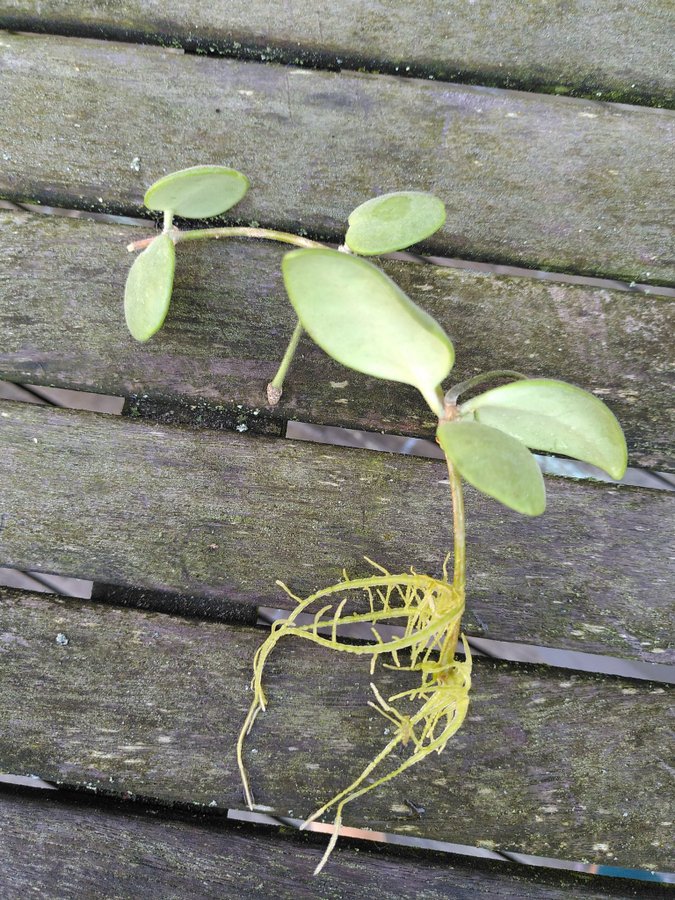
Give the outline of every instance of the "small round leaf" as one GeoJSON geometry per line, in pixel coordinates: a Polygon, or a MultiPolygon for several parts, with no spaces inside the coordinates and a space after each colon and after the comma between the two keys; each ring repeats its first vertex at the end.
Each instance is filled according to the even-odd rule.
{"type": "Polygon", "coordinates": [[[134,261],[126,281],[124,300],[125,318],[130,332],[137,341],[145,342],[160,329],[167,314],[172,292],[175,264],[175,247],[169,235],[163,234],[155,239],[134,261]]]}
{"type": "Polygon", "coordinates": [[[444,224],[446,215],[444,205],[439,199],[428,193],[407,191],[382,195],[365,202],[354,210],[348,218],[349,226],[345,239],[347,246],[354,252],[365,256],[392,252],[406,248],[426,238],[435,232],[444,224]]]}
{"type": "Polygon", "coordinates": [[[437,415],[443,415],[442,403],[436,395],[436,388],[447,376],[454,362],[454,350],[451,341],[435,320],[414,304],[400,288],[378,268],[364,260],[332,249],[300,249],[286,254],[281,265],[287,293],[303,327],[323,350],[342,364],[372,376],[406,383],[417,387],[437,415]]]}
{"type": "Polygon", "coordinates": [[[476,422],[451,421],[440,424],[437,430],[437,438],[446,455],[462,477],[481,492],[497,500],[506,506],[526,515],[535,516],[544,512],[546,501],[544,482],[537,462],[524,444],[499,430],[476,422]]]}
{"type": "Polygon", "coordinates": [[[202,219],[221,214],[232,207],[242,199],[249,187],[249,182],[245,175],[233,169],[221,166],[197,166],[172,173],[160,179],[148,188],[144,198],[145,205],[149,210],[170,211],[175,215],[190,219],[202,219]]]}
{"type": "Polygon", "coordinates": [[[597,466],[616,479],[623,478],[627,463],[627,446],[621,427],[613,414],[603,402],[587,391],[561,381],[546,379],[526,379],[503,385],[472,398],[460,407],[462,415],[473,414],[478,421],[499,429],[520,440],[532,449],[568,456],[597,466]]]}

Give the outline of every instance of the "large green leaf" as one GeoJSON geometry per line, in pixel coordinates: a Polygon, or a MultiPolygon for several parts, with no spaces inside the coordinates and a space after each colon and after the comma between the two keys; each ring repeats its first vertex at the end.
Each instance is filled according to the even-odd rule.
{"type": "Polygon", "coordinates": [[[616,418],[604,403],[591,394],[575,386],[557,380],[541,379],[527,379],[503,385],[472,398],[460,407],[462,415],[473,414],[478,421],[496,427],[522,441],[530,448],[572,457],[598,466],[616,479],[623,478],[627,463],[627,450],[624,435],[616,418]]]}
{"type": "Polygon", "coordinates": [[[543,513],[546,503],[544,483],[540,470],[533,456],[522,443],[499,430],[476,422],[451,421],[440,424],[437,430],[438,441],[449,459],[463,478],[477,489],[520,513],[533,516],[543,513]]]}
{"type": "Polygon", "coordinates": [[[428,193],[407,191],[382,195],[367,201],[355,209],[348,218],[349,226],[345,239],[346,244],[353,252],[363,255],[372,255],[393,252],[411,246],[436,232],[444,224],[446,215],[444,205],[439,199],[428,193]]]}
{"type": "Polygon", "coordinates": [[[344,365],[373,376],[411,384],[419,389],[435,413],[440,416],[443,412],[442,401],[436,396],[436,388],[448,374],[454,362],[454,346],[437,322],[413,303],[401,289],[377,267],[362,259],[331,249],[302,249],[289,252],[283,259],[282,268],[286,289],[303,327],[322,349],[344,365]]]}
{"type": "Polygon", "coordinates": [[[125,317],[130,332],[135,339],[142,342],[146,341],[159,330],[167,314],[172,292],[175,264],[175,247],[169,235],[164,234],[157,237],[134,261],[126,281],[124,300],[125,317]]]}
{"type": "Polygon", "coordinates": [[[200,219],[221,214],[239,202],[245,194],[249,186],[249,182],[245,175],[233,169],[221,166],[197,166],[169,174],[155,182],[146,192],[144,200],[145,206],[151,210],[170,211],[174,214],[185,218],[200,219]]]}

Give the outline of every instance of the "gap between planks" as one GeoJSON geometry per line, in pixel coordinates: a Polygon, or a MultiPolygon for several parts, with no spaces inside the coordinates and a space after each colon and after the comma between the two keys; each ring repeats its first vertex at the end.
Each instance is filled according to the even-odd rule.
{"type": "Polygon", "coordinates": [[[379,3],[375,16],[370,4],[345,0],[337,12],[327,9],[299,20],[297,12],[270,20],[266,3],[231,4],[226,21],[220,22],[211,5],[191,4],[187,19],[180,4],[158,18],[135,2],[122,4],[125,25],[120,24],[120,10],[99,7],[85,12],[73,4],[74,15],[64,3],[23,3],[23,10],[0,11],[0,27],[14,31],[152,45],[187,54],[285,65],[327,71],[351,71],[566,96],[669,108],[673,106],[673,89],[666,48],[661,49],[662,35],[668,28],[667,12],[642,7],[634,21],[629,13],[613,18],[602,4],[568,15],[542,10],[535,23],[529,10],[524,21],[510,3],[490,14],[501,26],[477,17],[471,7],[453,9],[452,31],[434,2],[411,5],[410,10],[379,3]],[[539,34],[547,35],[544,50],[538,42],[539,34]],[[648,63],[643,48],[651,47],[648,63]],[[638,33],[641,41],[630,41],[638,33]]]}
{"type": "MultiPolygon", "coordinates": [[[[465,635],[473,655],[516,664],[539,665],[581,673],[610,675],[629,680],[648,681],[663,684],[675,684],[675,666],[577,651],[495,639],[483,636],[465,635]]],[[[48,574],[0,568],[0,587],[9,587],[17,590],[50,594],[65,598],[87,600],[108,605],[183,615],[188,615],[181,607],[181,596],[156,591],[151,597],[145,592],[124,589],[84,580],[48,574]]],[[[287,617],[290,611],[265,606],[253,607],[235,603],[228,606],[212,619],[230,624],[256,624],[268,631],[277,620],[287,617]]],[[[336,635],[343,639],[371,643],[373,639],[370,629],[365,626],[353,625],[336,628],[336,635]]],[[[378,630],[382,636],[401,637],[404,629],[384,625],[378,630]]],[[[309,623],[313,619],[309,614],[298,616],[298,622],[309,623]]],[[[211,618],[208,611],[202,611],[197,618],[205,621],[211,618]]],[[[462,643],[458,641],[457,652],[461,657],[464,652],[462,643]]]]}
{"type": "MultiPolygon", "coordinates": [[[[51,611],[41,601],[5,596],[2,619],[7,633],[17,638],[7,646],[7,676],[2,682],[5,714],[12,716],[13,734],[0,733],[4,769],[15,774],[38,773],[45,781],[104,794],[224,810],[240,806],[240,781],[230,752],[247,705],[246,686],[251,656],[260,639],[255,630],[203,624],[173,617],[50,601],[51,611]],[[53,641],[58,627],[71,636],[68,646],[53,641]]],[[[626,690],[611,679],[584,677],[562,684],[554,672],[514,673],[506,666],[486,661],[476,665],[473,706],[445,766],[417,767],[401,796],[401,786],[364,802],[354,824],[379,830],[474,845],[491,838],[498,849],[607,864],[662,869],[666,851],[659,825],[667,810],[662,773],[668,696],[643,684],[626,690]],[[397,807],[403,795],[428,808],[423,817],[397,807]],[[631,798],[630,786],[639,778],[643,792],[631,798]],[[586,747],[586,759],[577,763],[575,745],[586,747]],[[476,786],[490,787],[488,803],[476,786]],[[500,804],[509,810],[506,822],[497,811],[500,804]],[[516,759],[504,742],[516,741],[516,759]],[[614,802],[609,810],[606,797],[613,787],[614,802]],[[510,785],[510,799],[502,798],[504,784],[510,785]],[[637,740],[641,753],[626,752],[637,740]]],[[[362,701],[369,696],[367,672],[360,679],[348,659],[322,668],[325,652],[297,653],[289,647],[268,671],[269,708],[248,744],[247,756],[259,803],[273,803],[281,817],[306,815],[355,766],[384,738],[362,701]],[[326,674],[319,684],[314,677],[318,665],[326,674]]],[[[386,692],[408,681],[406,672],[380,671],[377,681],[386,692]]]]}
{"type": "MultiPolygon", "coordinates": [[[[23,865],[32,889],[60,889],[60,877],[55,877],[51,859],[63,844],[73,846],[63,884],[76,887],[78,897],[86,883],[94,896],[104,895],[113,878],[118,892],[131,896],[165,897],[177,889],[176,876],[180,878],[181,895],[198,898],[230,896],[230,890],[241,893],[241,876],[248,877],[247,896],[268,900],[278,882],[279,896],[307,896],[308,878],[326,845],[313,834],[279,833],[278,820],[273,825],[237,820],[236,811],[221,811],[228,817],[133,804],[60,791],[48,797],[42,791],[0,788],[0,818],[14,865],[4,875],[18,886],[16,897],[23,897],[23,865]],[[289,852],[295,863],[288,867],[289,852]],[[254,888],[251,876],[258,875],[254,888]]],[[[660,873],[647,873],[649,881],[599,878],[583,864],[576,864],[575,873],[514,863],[502,865],[506,857],[484,849],[455,845],[455,852],[406,846],[387,833],[374,854],[371,850],[377,834],[364,831],[363,836],[342,838],[318,884],[326,895],[360,899],[366,886],[383,900],[419,897],[419,884],[423,882],[425,900],[445,900],[451,887],[474,896],[472,884],[483,892],[490,886],[504,900],[518,900],[526,895],[534,900],[565,900],[573,890],[575,897],[597,900],[611,896],[632,897],[666,897],[665,890],[656,883],[660,873]]]]}
{"type": "MultiPolygon", "coordinates": [[[[380,255],[377,259],[390,259],[445,268],[457,269],[486,274],[527,278],[564,284],[569,284],[655,296],[675,297],[675,288],[663,285],[624,281],[587,275],[577,275],[557,271],[486,262],[476,260],[426,255],[410,250],[380,255]]],[[[149,217],[145,218],[111,214],[84,209],[56,207],[31,203],[20,203],[0,199],[0,210],[21,211],[37,215],[87,219],[107,224],[141,227],[148,231],[153,225],[159,229],[159,220],[149,217]]],[[[327,241],[325,246],[337,249],[341,243],[327,241]]],[[[275,223],[265,223],[263,227],[275,228],[275,223]]],[[[191,222],[189,227],[198,227],[191,222]]]]}
{"type": "MultiPolygon", "coordinates": [[[[181,428],[158,429],[144,422],[7,402],[2,414],[9,482],[4,497],[4,565],[205,596],[215,600],[244,599],[253,605],[286,606],[272,585],[273,575],[294,572],[293,588],[304,594],[326,579],[339,580],[343,567],[362,573],[364,555],[397,570],[403,556],[411,565],[436,568],[447,552],[446,487],[438,461],[299,445],[295,442],[181,428]],[[81,510],[73,516],[58,479],[70,477],[75,463],[81,510]],[[36,478],[43,478],[42,503],[28,511],[25,504],[34,500],[36,478]],[[298,515],[295,536],[287,533],[287,516],[298,515]],[[161,530],[169,525],[176,540],[170,548],[161,530]],[[258,550],[241,555],[241,535],[246,535],[247,546],[258,550]],[[312,478],[313,491],[307,495],[304,477],[312,478]],[[282,509],[268,498],[283,495],[282,509]],[[404,520],[395,514],[402,505],[407,511],[404,520]],[[117,517],[124,517],[124,531],[118,529],[117,517]],[[170,500],[162,484],[171,485],[170,500]],[[369,515],[359,516],[366,502],[369,515]],[[326,522],[325,503],[332,511],[326,522]]],[[[496,516],[492,503],[470,490],[474,513],[472,613],[478,613],[499,636],[547,646],[561,646],[652,660],[657,652],[672,597],[667,588],[667,534],[661,526],[671,511],[671,493],[552,479],[549,515],[533,524],[501,508],[496,516]],[[535,611],[546,604],[546,625],[535,611]],[[513,619],[513,597],[519,597],[517,618],[513,619]],[[577,613],[572,625],[566,605],[577,613]]]]}
{"type": "MultiPolygon", "coordinates": [[[[328,425],[319,425],[293,420],[286,420],[284,438],[316,443],[426,458],[443,459],[442,452],[435,442],[430,440],[328,425]]],[[[0,398],[24,402],[119,415],[123,413],[127,398],[44,386],[0,381],[0,398]]],[[[573,479],[587,479],[614,484],[622,484],[658,490],[675,491],[675,474],[646,468],[629,467],[621,481],[616,481],[594,466],[567,458],[533,453],[544,474],[573,479]]]]}
{"type": "Polygon", "coordinates": [[[341,74],[181,55],[150,47],[57,37],[4,33],[8,98],[3,151],[21,163],[21,171],[0,178],[4,196],[24,202],[32,197],[101,210],[140,209],[144,182],[194,163],[194,118],[209,122],[209,146],[236,165],[248,158],[248,175],[260,190],[244,198],[235,215],[239,221],[269,221],[284,214],[283,226],[301,223],[310,233],[342,233],[348,213],[383,184],[392,190],[419,185],[449,198],[448,221],[427,246],[454,256],[669,284],[675,273],[670,262],[666,218],[659,216],[670,169],[665,147],[671,119],[667,110],[465,86],[347,72],[341,74]],[[35,142],[22,143],[11,123],[24,121],[30,114],[35,142]],[[61,84],[61,91],[36,106],[36,92],[47,81],[61,84]],[[293,78],[292,109],[287,104],[285,86],[293,78]],[[143,175],[129,168],[135,158],[143,159],[143,175]],[[157,135],[171,131],[177,140],[158,143],[157,135]],[[110,103],[96,104],[96,83],[110,103]],[[396,133],[398,151],[393,154],[389,133],[396,133]],[[100,134],[106,133],[106,153],[101,157],[100,134]],[[151,95],[138,87],[155,80],[151,95]],[[60,152],[61,162],[41,146],[60,152]],[[326,141],[336,152],[326,158],[326,141]],[[119,134],[133,134],[132,145],[119,134]],[[269,139],[260,144],[261,127],[269,139]]]}
{"type": "MultiPolygon", "coordinates": [[[[282,406],[269,411],[264,387],[278,367],[281,344],[295,325],[278,267],[283,251],[267,243],[233,241],[221,246],[192,247],[182,254],[170,316],[163,331],[150,346],[135,345],[117,313],[130,261],[119,245],[127,242],[128,229],[67,218],[5,213],[0,219],[0,231],[17,268],[0,286],[0,316],[10,341],[0,353],[0,372],[13,382],[59,386],[127,396],[127,414],[166,424],[219,428],[241,426],[258,433],[280,434],[286,419],[419,437],[432,434],[433,422],[415,389],[373,380],[340,367],[308,339],[303,339],[282,406]],[[64,343],[59,323],[64,316],[71,323],[70,340],[64,343]],[[230,287],[225,295],[215,286],[225,277],[230,287]]],[[[631,466],[664,471],[674,467],[668,436],[673,415],[667,342],[675,324],[675,307],[670,298],[575,284],[563,284],[384,259],[382,266],[422,308],[433,314],[460,348],[453,381],[505,365],[535,377],[554,377],[574,383],[610,400],[626,432],[631,466]]]]}

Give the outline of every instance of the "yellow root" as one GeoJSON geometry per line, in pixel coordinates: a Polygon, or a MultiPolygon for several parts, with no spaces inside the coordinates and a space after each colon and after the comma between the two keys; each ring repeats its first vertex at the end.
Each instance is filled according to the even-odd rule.
{"type": "Polygon", "coordinates": [[[382,574],[353,580],[344,573],[344,581],[317,592],[304,600],[295,596],[282,582],[276,582],[299,604],[287,619],[275,622],[270,634],[255,654],[252,684],[253,700],[237,742],[237,757],[247,804],[253,807],[253,799],[243,761],[243,745],[259,711],[266,708],[266,700],[262,685],[263,670],[269,655],[283,636],[292,635],[341,652],[371,656],[371,674],[379,657],[388,653],[393,662],[385,667],[421,673],[421,686],[384,699],[375,685],[370,685],[376,700],[368,703],[394,726],[394,737],[351,784],[332,798],[305,821],[303,828],[332,808],[336,808],[333,833],[325,853],[315,871],[319,873],[329,858],[338,837],[344,805],[389,781],[434,751],[440,753],[462,724],[468,709],[472,659],[467,642],[462,635],[466,659],[461,663],[454,660],[457,637],[464,608],[464,591],[447,582],[446,565],[443,581],[415,573],[394,575],[368,560],[382,574]],[[298,616],[317,606],[319,601],[352,591],[365,591],[369,604],[369,612],[342,614],[348,598],[344,596],[335,606],[332,600],[320,607],[309,624],[298,624],[298,616]],[[371,624],[376,643],[367,645],[346,644],[339,641],[337,631],[342,626],[355,623],[371,624]],[[403,763],[363,788],[362,783],[398,746],[406,747],[410,742],[414,751],[403,763]],[[383,641],[374,626],[384,623],[404,625],[403,637],[383,641]],[[422,703],[416,713],[404,714],[393,704],[399,700],[422,703]],[[401,666],[399,651],[410,651],[409,665],[401,666]]]}

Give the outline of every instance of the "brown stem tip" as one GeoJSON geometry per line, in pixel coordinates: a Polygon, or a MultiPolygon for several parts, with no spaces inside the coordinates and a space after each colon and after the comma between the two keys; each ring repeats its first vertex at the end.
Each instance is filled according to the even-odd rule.
{"type": "Polygon", "coordinates": [[[271,383],[267,385],[267,393],[268,405],[272,407],[276,406],[279,402],[281,398],[283,392],[281,388],[273,386],[271,383]]]}

